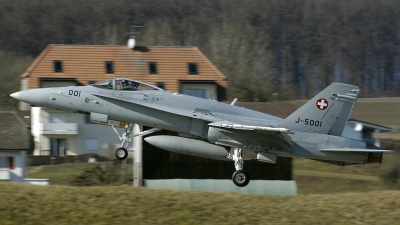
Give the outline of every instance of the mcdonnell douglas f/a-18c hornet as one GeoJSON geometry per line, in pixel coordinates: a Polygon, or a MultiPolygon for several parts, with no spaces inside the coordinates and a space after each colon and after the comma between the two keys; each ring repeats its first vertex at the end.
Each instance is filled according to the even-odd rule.
{"type": "Polygon", "coordinates": [[[146,137],[145,141],[162,149],[174,152],[219,160],[232,160],[236,169],[232,177],[234,184],[243,188],[250,182],[250,175],[243,169],[244,160],[256,160],[275,164],[277,157],[301,157],[339,165],[378,163],[382,162],[383,153],[391,150],[383,150],[371,144],[341,136],[353,106],[356,101],[360,89],[356,86],[339,83],[333,83],[285,119],[240,107],[235,106],[237,98],[230,104],[169,92],[154,86],[135,80],[123,78],[118,78],[86,86],[77,86],[33,89],[14,93],[10,96],[35,106],[45,107],[81,113],[90,113],[91,120],[110,125],[120,122],[126,122],[125,131],[121,139],[122,143],[115,153],[117,159],[124,160],[128,155],[127,149],[134,136],[145,135],[162,129],[177,132],[177,136],[158,135],[146,137]],[[131,131],[133,122],[152,128],[134,135],[131,131]]]}

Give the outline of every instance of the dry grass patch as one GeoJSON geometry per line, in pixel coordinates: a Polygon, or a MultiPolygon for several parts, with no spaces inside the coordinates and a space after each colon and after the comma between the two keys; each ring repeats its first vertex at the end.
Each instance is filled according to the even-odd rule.
{"type": "MultiPolygon", "coordinates": [[[[339,166],[308,159],[303,159],[297,158],[293,160],[294,175],[298,170],[300,174],[303,171],[308,171],[308,173],[314,173],[314,171],[317,177],[319,173],[323,172],[341,174],[357,175],[361,175],[371,177],[379,177],[383,174],[388,172],[395,166],[400,166],[400,151],[396,151],[393,153],[384,153],[383,160],[382,164],[363,164],[344,166],[339,166]]],[[[305,175],[311,175],[307,174],[305,175]]]]}
{"type": "Polygon", "coordinates": [[[298,194],[301,195],[326,194],[332,194],[355,193],[363,193],[373,191],[381,191],[393,189],[390,185],[388,185],[382,181],[358,180],[351,179],[347,179],[344,177],[339,178],[319,177],[313,176],[295,175],[294,179],[295,179],[297,186],[298,194]]]}
{"type": "Polygon", "coordinates": [[[148,189],[125,186],[87,187],[51,186],[44,187],[9,183],[0,183],[0,199],[0,224],[146,224],[274,224],[290,223],[303,224],[353,224],[357,223],[370,224],[396,224],[400,219],[400,191],[393,191],[316,195],[304,195],[287,197],[254,195],[232,193],[190,192],[148,189]]]}

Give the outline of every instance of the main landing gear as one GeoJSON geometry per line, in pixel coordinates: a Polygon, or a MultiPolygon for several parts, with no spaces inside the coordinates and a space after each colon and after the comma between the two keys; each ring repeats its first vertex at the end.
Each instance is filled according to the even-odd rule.
{"type": "Polygon", "coordinates": [[[250,182],[250,178],[249,174],[245,171],[243,170],[243,166],[244,162],[242,158],[242,150],[239,148],[235,147],[231,150],[233,150],[233,155],[231,155],[229,154],[228,158],[230,158],[235,161],[234,162],[236,170],[233,174],[232,176],[232,180],[234,184],[240,187],[244,187],[245,186],[250,182]]]}

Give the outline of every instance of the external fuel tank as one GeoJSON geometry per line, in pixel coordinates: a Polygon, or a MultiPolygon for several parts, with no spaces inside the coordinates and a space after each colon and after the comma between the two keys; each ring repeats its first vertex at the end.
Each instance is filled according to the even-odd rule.
{"type": "Polygon", "coordinates": [[[175,136],[161,135],[151,136],[143,139],[150,144],[162,149],[173,152],[183,154],[220,160],[229,160],[227,156],[229,149],[228,150],[221,146],[215,145],[204,141],[187,138],[175,136]]]}

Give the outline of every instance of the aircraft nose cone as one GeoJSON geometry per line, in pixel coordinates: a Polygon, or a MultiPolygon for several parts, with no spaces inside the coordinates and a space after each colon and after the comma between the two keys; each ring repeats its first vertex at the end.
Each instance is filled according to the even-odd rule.
{"type": "Polygon", "coordinates": [[[14,92],[16,93],[12,93],[10,96],[15,99],[20,100],[19,97],[20,99],[20,92],[14,92]]]}
{"type": "Polygon", "coordinates": [[[30,104],[34,106],[38,106],[45,107],[47,106],[47,102],[49,98],[48,89],[44,88],[45,89],[39,89],[25,90],[13,93],[10,96],[20,101],[30,104]]]}

